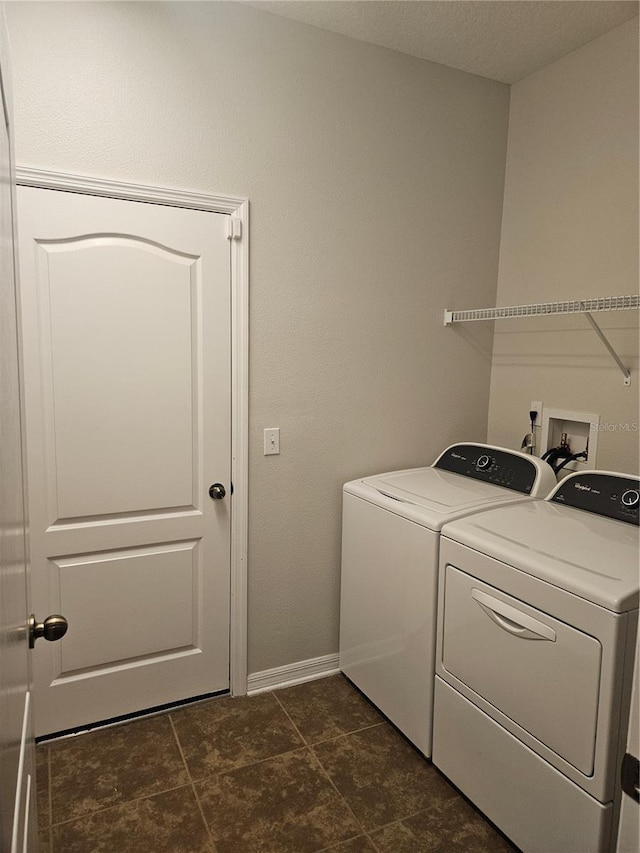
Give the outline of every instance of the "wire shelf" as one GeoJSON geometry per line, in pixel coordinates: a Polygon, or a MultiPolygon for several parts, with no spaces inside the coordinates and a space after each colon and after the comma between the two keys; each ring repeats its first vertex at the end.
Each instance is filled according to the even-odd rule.
{"type": "Polygon", "coordinates": [[[623,296],[595,298],[525,305],[456,311],[444,310],[444,326],[450,325],[454,323],[512,318],[576,314],[584,314],[593,329],[615,361],[623,375],[625,386],[629,386],[631,381],[631,372],[624,364],[592,316],[593,313],[607,311],[632,310],[640,308],[640,294],[623,296]]]}
{"type": "Polygon", "coordinates": [[[629,295],[627,296],[607,297],[513,306],[455,311],[446,310],[444,319],[445,325],[459,322],[540,316],[593,313],[607,311],[640,309],[640,295],[629,295]]]}

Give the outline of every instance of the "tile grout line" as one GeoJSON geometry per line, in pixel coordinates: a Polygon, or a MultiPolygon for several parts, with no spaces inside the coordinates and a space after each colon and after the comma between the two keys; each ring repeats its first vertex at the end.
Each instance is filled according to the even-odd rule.
{"type": "Polygon", "coordinates": [[[331,786],[336,792],[356,822],[357,826],[361,828],[361,834],[367,835],[367,832],[361,820],[357,816],[344,796],[339,790],[330,776],[328,772],[315,752],[311,750],[312,755],[319,767],[331,786]]]}
{"type": "Polygon", "coordinates": [[[313,744],[309,743],[295,724],[277,695],[276,691],[271,692],[278,703],[305,744],[311,748],[315,746],[333,741],[366,731],[384,725],[389,725],[388,719],[382,719],[378,722],[367,725],[360,728],[318,741],[313,744]]]}
{"type": "MultiPolygon", "coordinates": [[[[312,752],[321,768],[336,791],[346,804],[349,810],[353,815],[359,825],[362,827],[363,833],[372,845],[377,853],[380,853],[379,847],[369,833],[362,822],[357,817],[344,797],[333,782],[328,772],[317,755],[312,748],[312,752]]],[[[382,720],[381,722],[366,726],[353,732],[345,733],[334,738],[330,738],[324,741],[319,741],[317,745],[333,742],[361,732],[370,730],[383,725],[387,725],[387,720],[382,720]]]]}
{"type": "Polygon", "coordinates": [[[299,736],[303,743],[307,748],[311,749],[311,746],[307,740],[297,726],[282,703],[279,698],[274,691],[272,694],[277,703],[293,727],[295,732],[299,736]]]}
{"type": "Polygon", "coordinates": [[[254,767],[280,757],[290,755],[308,748],[304,743],[292,749],[271,755],[246,764],[242,764],[212,773],[206,774],[200,777],[195,777],[194,784],[212,779],[216,779],[224,775],[231,774],[250,767],[254,767]]]}
{"type": "Polygon", "coordinates": [[[328,743],[334,741],[367,731],[380,726],[389,725],[388,720],[381,720],[380,722],[369,725],[356,730],[340,734],[314,743],[313,746],[317,746],[321,744],[328,743]]]}
{"type": "Polygon", "coordinates": [[[209,841],[215,845],[212,835],[204,814],[200,800],[196,790],[195,783],[193,779],[176,730],[171,714],[168,714],[169,721],[178,749],[180,755],[182,759],[192,791],[194,795],[199,812],[207,833],[209,841]]]}
{"type": "Polygon", "coordinates": [[[380,849],[377,844],[373,838],[370,834],[366,834],[366,836],[369,841],[372,845],[376,853],[381,853],[380,849]]]}
{"type": "Polygon", "coordinates": [[[373,831],[377,832],[381,830],[386,829],[395,825],[401,824],[405,821],[410,820],[416,817],[429,811],[429,809],[425,808],[417,811],[411,814],[395,820],[389,822],[376,827],[373,831]]]}
{"type": "Polygon", "coordinates": [[[360,835],[356,836],[352,839],[348,839],[345,841],[336,842],[333,846],[325,848],[319,851],[316,851],[316,853],[332,853],[332,851],[338,851],[340,847],[346,844],[355,839],[359,838],[364,837],[370,842],[374,849],[375,853],[381,853],[379,848],[374,841],[370,835],[370,834],[365,831],[360,835]]]}
{"type": "Polygon", "coordinates": [[[82,814],[52,824],[52,829],[61,826],[81,820],[87,819],[110,810],[124,807],[156,797],[184,788],[188,787],[188,783],[175,786],[131,799],[120,801],[96,810],[88,811],[82,814]]]}
{"type": "Polygon", "coordinates": [[[353,840],[364,837],[371,843],[376,853],[381,853],[378,847],[368,833],[364,832],[364,833],[351,839],[347,839],[346,841],[342,841],[338,842],[330,847],[323,848],[315,853],[332,853],[332,851],[339,851],[339,848],[343,846],[353,840]]]}
{"type": "Polygon", "coordinates": [[[362,828],[362,835],[367,833],[362,823],[355,814],[350,805],[338,789],[320,760],[312,746],[303,735],[291,717],[275,692],[273,693],[278,703],[296,731],[307,747],[313,760],[317,763],[321,771],[346,807],[348,811],[354,819],[357,825],[362,828]]]}
{"type": "MultiPolygon", "coordinates": [[[[375,849],[379,853],[379,848],[375,841],[371,836],[371,832],[378,832],[393,826],[403,824],[403,822],[411,819],[425,813],[429,809],[422,809],[403,817],[375,827],[373,830],[367,830],[363,829],[363,833],[373,845],[375,849]]],[[[329,853],[343,842],[339,842],[333,847],[325,848],[317,853],[329,853]]]]}
{"type": "Polygon", "coordinates": [[[221,773],[232,773],[238,770],[248,767],[252,767],[273,760],[273,759],[295,754],[297,752],[308,750],[313,754],[313,747],[303,744],[295,749],[280,753],[279,753],[260,760],[248,765],[243,765],[238,768],[234,768],[221,773]]]}

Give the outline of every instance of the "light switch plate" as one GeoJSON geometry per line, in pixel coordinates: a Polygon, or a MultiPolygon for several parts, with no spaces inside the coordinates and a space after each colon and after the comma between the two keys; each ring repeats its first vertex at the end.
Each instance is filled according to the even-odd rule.
{"type": "Polygon", "coordinates": [[[264,455],[278,455],[280,452],[280,428],[264,428],[264,455]]]}

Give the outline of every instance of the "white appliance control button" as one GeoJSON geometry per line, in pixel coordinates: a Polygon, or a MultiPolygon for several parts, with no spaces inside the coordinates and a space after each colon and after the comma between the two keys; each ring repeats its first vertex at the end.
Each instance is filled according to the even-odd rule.
{"type": "Polygon", "coordinates": [[[624,505],[629,507],[633,507],[637,505],[640,500],[640,493],[636,490],[628,490],[623,493],[621,500],[624,505]]]}

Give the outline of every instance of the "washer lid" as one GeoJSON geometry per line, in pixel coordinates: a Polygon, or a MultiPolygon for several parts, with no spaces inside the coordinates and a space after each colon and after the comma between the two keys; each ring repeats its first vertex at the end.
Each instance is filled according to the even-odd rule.
{"type": "Polygon", "coordinates": [[[431,467],[386,473],[347,483],[344,487],[345,491],[388,509],[435,531],[439,531],[444,523],[484,508],[524,500],[524,496],[507,488],[479,481],[447,471],[431,467]]]}
{"type": "Polygon", "coordinates": [[[471,518],[455,521],[444,528],[442,535],[615,612],[624,612],[638,607],[640,539],[637,526],[547,501],[529,501],[480,513],[471,518]]]}

